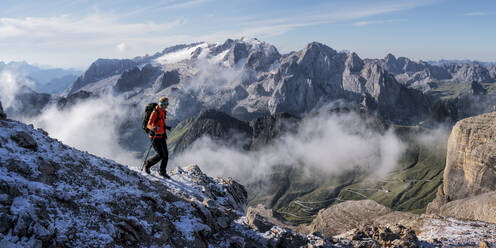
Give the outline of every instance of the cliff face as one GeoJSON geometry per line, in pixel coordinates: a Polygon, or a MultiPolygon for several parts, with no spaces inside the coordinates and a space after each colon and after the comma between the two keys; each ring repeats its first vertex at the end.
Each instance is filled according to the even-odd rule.
{"type": "Polygon", "coordinates": [[[427,213],[434,213],[448,216],[496,222],[496,214],[485,214],[487,212],[496,213],[496,204],[494,204],[496,192],[496,112],[465,119],[458,122],[454,127],[448,141],[446,165],[444,173],[444,183],[443,187],[438,189],[437,198],[428,206],[427,213]],[[482,194],[486,197],[478,196],[482,194]]]}
{"type": "Polygon", "coordinates": [[[444,174],[444,185],[443,189],[449,200],[455,200],[471,196],[490,191],[496,190],[496,113],[490,113],[462,120],[456,124],[449,139],[448,144],[446,167],[444,174]]]}

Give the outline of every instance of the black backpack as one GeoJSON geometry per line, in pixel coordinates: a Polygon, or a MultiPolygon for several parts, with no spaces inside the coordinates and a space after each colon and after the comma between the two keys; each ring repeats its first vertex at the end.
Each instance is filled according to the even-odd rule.
{"type": "MultiPolygon", "coordinates": [[[[152,112],[156,110],[157,103],[150,103],[146,105],[144,117],[143,115],[142,127],[145,133],[150,133],[151,131],[151,130],[147,128],[147,125],[152,112]]],[[[153,124],[156,124],[159,119],[158,116],[153,124]]]]}

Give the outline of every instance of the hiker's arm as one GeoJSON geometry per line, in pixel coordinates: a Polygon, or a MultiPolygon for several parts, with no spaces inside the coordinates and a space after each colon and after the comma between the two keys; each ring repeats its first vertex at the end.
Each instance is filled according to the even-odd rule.
{"type": "Polygon", "coordinates": [[[151,130],[155,130],[156,125],[154,125],[156,117],[157,119],[158,117],[155,111],[153,111],[150,116],[147,126],[147,128],[151,130]]]}

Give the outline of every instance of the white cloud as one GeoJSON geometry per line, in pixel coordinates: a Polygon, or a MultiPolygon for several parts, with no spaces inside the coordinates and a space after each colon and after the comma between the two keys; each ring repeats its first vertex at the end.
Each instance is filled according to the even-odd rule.
{"type": "Polygon", "coordinates": [[[359,27],[364,26],[372,25],[376,24],[393,23],[391,22],[405,21],[402,19],[393,19],[389,20],[375,20],[361,21],[355,22],[351,25],[359,27]]]}
{"type": "Polygon", "coordinates": [[[480,11],[476,11],[474,12],[469,12],[464,14],[464,15],[469,16],[483,16],[488,15],[488,13],[480,11]]]}
{"type": "Polygon", "coordinates": [[[181,18],[168,22],[159,23],[153,22],[125,22],[118,16],[111,14],[92,14],[87,16],[81,17],[66,15],[51,17],[1,18],[0,19],[0,48],[3,52],[2,60],[25,60],[62,67],[75,67],[88,66],[91,62],[100,57],[131,57],[145,54],[150,48],[149,43],[154,44],[153,48],[157,48],[159,43],[163,50],[164,45],[180,39],[172,38],[167,35],[170,30],[182,24],[185,20],[181,18]],[[120,45],[116,50],[116,45],[124,42],[125,46],[120,45]],[[123,50],[120,48],[128,48],[123,50]]]}
{"type": "Polygon", "coordinates": [[[89,39],[92,38],[101,39],[102,37],[123,36],[143,35],[151,33],[164,32],[180,24],[183,20],[177,20],[167,23],[155,23],[151,22],[139,23],[125,23],[119,20],[118,16],[110,15],[93,14],[82,18],[78,18],[67,15],[45,18],[41,17],[11,18],[0,18],[0,40],[5,40],[9,38],[33,40],[39,38],[63,38],[68,35],[74,37],[85,38],[89,39]]]}
{"type": "Polygon", "coordinates": [[[26,78],[21,76],[14,72],[9,70],[2,70],[0,73],[0,102],[2,102],[4,109],[15,108],[16,104],[16,97],[21,90],[23,86],[33,87],[34,82],[26,78]]]}
{"type": "Polygon", "coordinates": [[[353,26],[365,26],[373,24],[381,24],[385,22],[386,21],[380,20],[374,20],[370,21],[361,21],[353,23],[353,26]]]}
{"type": "MultiPolygon", "coordinates": [[[[326,13],[318,12],[308,13],[288,18],[261,19],[255,17],[250,20],[239,18],[244,21],[233,25],[240,27],[232,30],[222,30],[201,38],[205,41],[211,41],[213,37],[220,37],[224,38],[231,37],[245,37],[268,36],[277,36],[282,35],[297,28],[348,21],[358,19],[407,10],[436,3],[438,0],[421,0],[417,1],[398,1],[393,3],[389,2],[377,3],[355,7],[350,7],[338,9],[336,8],[332,11],[326,13]]],[[[382,20],[382,22],[390,22],[404,20],[402,19],[394,19],[390,20],[382,20]]],[[[362,25],[372,24],[370,20],[368,23],[362,22],[362,25]]]]}
{"type": "Polygon", "coordinates": [[[82,101],[61,111],[56,105],[52,105],[45,109],[42,114],[25,122],[32,123],[37,127],[41,127],[49,133],[51,137],[57,138],[66,144],[102,157],[109,158],[126,165],[136,165],[141,164],[139,160],[135,158],[133,153],[123,148],[119,144],[119,125],[125,118],[129,110],[122,107],[127,106],[125,100],[121,98],[109,95],[105,95],[98,98],[82,101]],[[114,111],[117,109],[121,111],[114,111]]]}
{"type": "Polygon", "coordinates": [[[272,145],[268,145],[261,150],[249,152],[218,143],[207,137],[203,137],[194,142],[185,152],[177,155],[170,164],[183,165],[194,163],[198,164],[207,174],[217,176],[231,176],[239,180],[243,183],[249,183],[255,180],[261,179],[277,167],[301,165],[308,170],[319,169],[316,171],[332,173],[347,171],[359,168],[372,171],[371,176],[382,176],[397,166],[398,160],[405,150],[406,146],[391,130],[383,134],[368,127],[365,121],[355,114],[331,115],[323,110],[316,116],[305,119],[296,132],[287,134],[273,141],[272,145]]]}
{"type": "Polygon", "coordinates": [[[175,4],[166,7],[169,9],[177,9],[188,8],[192,8],[203,4],[209,2],[209,0],[190,0],[192,1],[187,1],[175,4]]]}
{"type": "Polygon", "coordinates": [[[116,45],[116,47],[117,51],[122,52],[124,52],[125,51],[127,47],[125,43],[122,42],[116,45]]]}

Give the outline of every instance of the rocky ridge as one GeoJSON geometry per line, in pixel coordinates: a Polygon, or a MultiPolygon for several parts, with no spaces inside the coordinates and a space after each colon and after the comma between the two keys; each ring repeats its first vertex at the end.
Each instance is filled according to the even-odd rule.
{"type": "Polygon", "coordinates": [[[438,188],[438,192],[436,198],[428,207],[428,212],[453,217],[485,221],[496,223],[495,215],[496,209],[496,143],[493,138],[496,137],[496,113],[494,112],[460,120],[453,128],[448,141],[448,147],[446,163],[446,167],[444,171],[444,185],[438,188]]]}
{"type": "Polygon", "coordinates": [[[476,62],[450,63],[433,64],[425,61],[414,61],[405,57],[396,58],[393,54],[388,54],[382,59],[378,59],[366,60],[370,63],[376,63],[382,66],[388,71],[393,74],[398,81],[405,85],[416,88],[427,90],[436,83],[443,82],[448,82],[455,83],[476,81],[481,82],[492,82],[496,81],[496,67],[492,64],[484,64],[476,62]]]}

